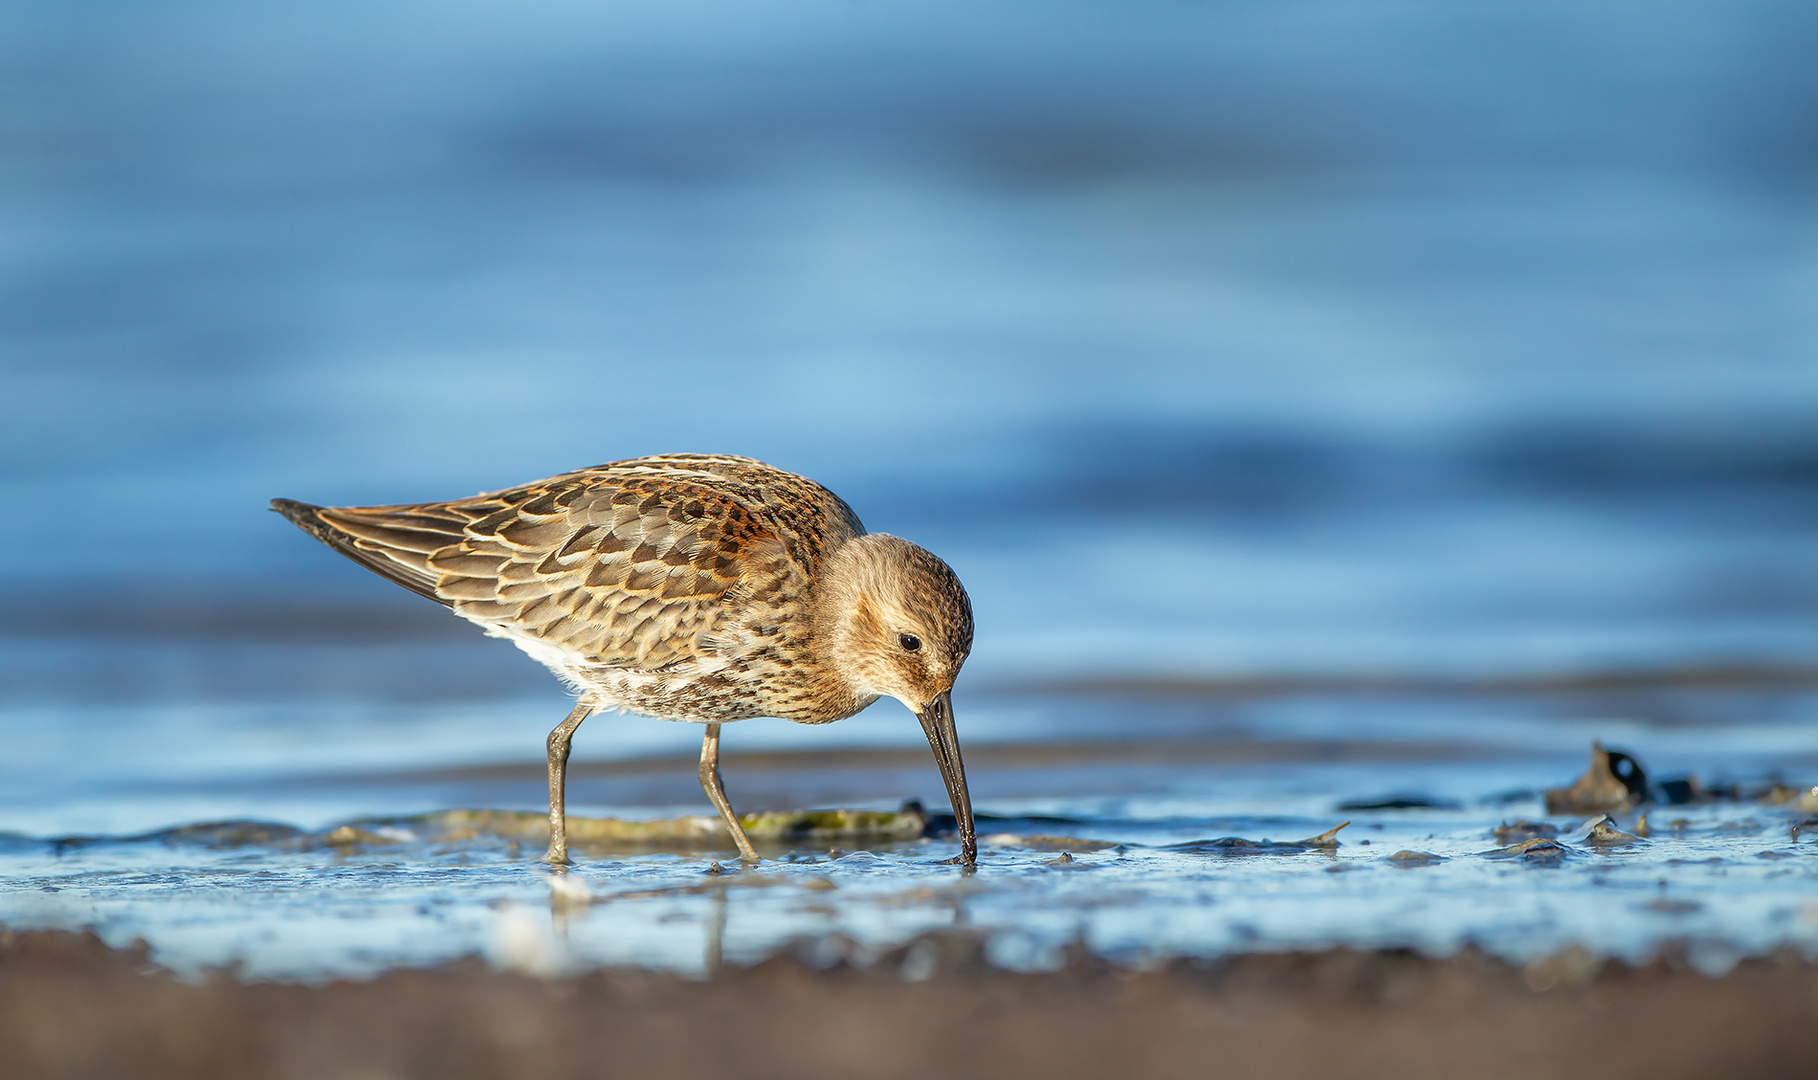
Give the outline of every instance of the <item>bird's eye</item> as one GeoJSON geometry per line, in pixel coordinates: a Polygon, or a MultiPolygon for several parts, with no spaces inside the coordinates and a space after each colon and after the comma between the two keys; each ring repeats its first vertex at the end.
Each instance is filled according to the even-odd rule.
{"type": "Polygon", "coordinates": [[[921,647],[921,640],[913,634],[904,633],[899,635],[899,643],[904,650],[912,652],[918,651],[921,647]]]}

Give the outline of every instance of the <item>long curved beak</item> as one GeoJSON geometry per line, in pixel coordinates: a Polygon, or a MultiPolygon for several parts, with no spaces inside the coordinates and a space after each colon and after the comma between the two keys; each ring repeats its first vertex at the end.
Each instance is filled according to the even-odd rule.
{"type": "Polygon", "coordinates": [[[962,861],[968,865],[975,864],[977,848],[974,818],[956,731],[949,691],[941,693],[917,714],[941,772],[960,830],[962,845],[962,861]]]}

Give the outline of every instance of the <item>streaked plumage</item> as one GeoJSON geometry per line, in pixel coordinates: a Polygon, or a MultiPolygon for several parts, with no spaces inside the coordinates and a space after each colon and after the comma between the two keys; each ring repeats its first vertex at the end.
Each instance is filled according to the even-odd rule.
{"type": "Polygon", "coordinates": [[[947,694],[972,645],[970,602],[955,574],[933,554],[893,536],[867,533],[849,506],[821,485],[750,459],[711,455],[665,455],[607,464],[453,502],[328,509],[278,498],[272,506],[299,526],[359,563],[519,645],[580,692],[579,706],[551,736],[552,861],[564,861],[561,780],[572,730],[595,708],[618,708],[707,725],[701,777],[746,857],[754,857],[717,785],[718,724],[765,715],[816,725],[850,716],[885,694],[899,698],[921,717],[962,821],[967,861],[975,847],[947,694]]]}

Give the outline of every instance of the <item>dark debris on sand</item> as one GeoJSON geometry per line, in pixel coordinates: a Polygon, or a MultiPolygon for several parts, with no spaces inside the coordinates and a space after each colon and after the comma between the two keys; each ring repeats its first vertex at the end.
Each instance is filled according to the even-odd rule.
{"type": "Polygon", "coordinates": [[[1789,955],[1748,961],[1721,979],[1708,979],[1669,957],[1636,969],[1574,953],[1519,967],[1470,951],[1442,961],[1400,951],[1242,955],[1216,962],[1179,961],[1137,974],[1082,954],[1059,973],[1028,975],[994,970],[977,936],[953,932],[924,938],[862,969],[784,956],[701,981],[621,967],[551,981],[491,971],[475,961],[322,986],[239,982],[224,973],[190,984],[149,966],[144,952],[111,950],[89,933],[0,934],[0,1059],[7,1077],[221,1080],[332,1077],[536,1078],[607,1077],[971,1078],[1319,1077],[1634,1078],[1818,1076],[1818,967],[1789,955]]]}
{"type": "Polygon", "coordinates": [[[1543,795],[1548,814],[1592,814],[1621,813],[1644,805],[1678,805],[1712,803],[1748,803],[1818,810],[1818,787],[1804,788],[1790,786],[1777,777],[1757,784],[1707,783],[1695,775],[1652,780],[1636,756],[1594,741],[1586,771],[1568,786],[1547,790],[1543,795]]]}

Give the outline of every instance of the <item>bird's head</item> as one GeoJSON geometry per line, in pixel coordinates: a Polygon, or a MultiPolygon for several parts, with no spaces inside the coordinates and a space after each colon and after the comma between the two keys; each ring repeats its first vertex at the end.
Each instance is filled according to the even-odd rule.
{"type": "Polygon", "coordinates": [[[848,681],[865,697],[891,696],[918,713],[939,695],[950,691],[972,645],[973,621],[969,599],[957,576],[943,561],[917,545],[887,534],[866,534],[843,546],[831,569],[827,600],[834,604],[831,641],[834,662],[848,681]]]}
{"type": "Polygon", "coordinates": [[[861,701],[883,696],[896,698],[918,716],[939,764],[960,826],[964,859],[971,864],[976,850],[971,809],[953,719],[950,690],[973,645],[973,619],[969,598],[957,576],[942,560],[915,544],[887,534],[868,534],[852,539],[837,552],[828,569],[827,586],[821,600],[831,661],[861,701]]]}

